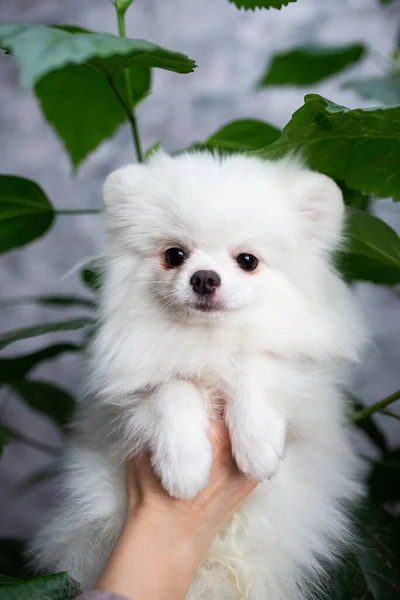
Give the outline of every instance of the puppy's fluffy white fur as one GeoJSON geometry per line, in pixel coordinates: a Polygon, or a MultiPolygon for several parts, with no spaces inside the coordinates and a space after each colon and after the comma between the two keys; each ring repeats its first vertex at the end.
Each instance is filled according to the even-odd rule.
{"type": "Polygon", "coordinates": [[[207,484],[212,455],[207,435],[215,394],[225,396],[225,417],[230,433],[234,456],[241,470],[261,483],[243,504],[224,532],[215,538],[188,592],[188,600],[232,600],[238,598],[265,600],[298,600],[308,597],[313,582],[318,584],[324,563],[333,559],[349,536],[346,508],[359,494],[356,460],[345,437],[345,402],[340,388],[347,381],[347,363],[357,360],[365,336],[362,319],[352,294],[333,268],[331,255],[341,242],[344,210],[341,192],[330,178],[308,170],[294,159],[269,163],[245,156],[216,157],[206,153],[187,154],[172,158],[159,152],[145,165],[129,165],[109,175],[104,187],[107,238],[98,328],[91,347],[89,391],[76,418],[74,439],[65,459],[63,508],[48,521],[33,544],[32,554],[39,567],[67,570],[86,590],[94,583],[121,528],[126,508],[123,463],[128,456],[149,447],[155,471],[170,494],[184,498],[193,496],[207,484]],[[218,272],[222,282],[212,295],[211,310],[199,310],[197,297],[190,283],[191,274],[203,269],[218,272]],[[186,258],[181,266],[169,269],[165,263],[165,250],[171,247],[183,248],[186,258]],[[235,259],[241,253],[251,253],[260,260],[254,272],[242,271],[235,259]]]}

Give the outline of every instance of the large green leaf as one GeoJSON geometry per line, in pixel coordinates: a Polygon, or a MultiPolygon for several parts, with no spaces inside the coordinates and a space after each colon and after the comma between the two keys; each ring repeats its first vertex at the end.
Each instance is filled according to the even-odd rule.
{"type": "Polygon", "coordinates": [[[54,210],[42,189],[33,181],[16,176],[0,175],[0,253],[14,248],[22,246],[42,236],[50,227],[54,218],[54,210]]]}
{"type": "Polygon", "coordinates": [[[377,101],[387,106],[400,104],[400,74],[393,74],[383,77],[362,78],[345,82],[342,87],[344,88],[351,89],[364,99],[377,101]]]}
{"type": "Polygon", "coordinates": [[[343,194],[343,198],[345,205],[354,208],[365,211],[369,211],[371,204],[371,196],[364,194],[358,190],[354,190],[347,188],[341,181],[335,181],[341,189],[343,194]]]}
{"type": "Polygon", "coordinates": [[[196,65],[193,60],[182,54],[170,51],[141,39],[133,39],[121,38],[110,34],[89,32],[79,28],[63,28],[47,26],[38,24],[16,23],[2,23],[0,27],[0,46],[9,52],[19,62],[21,69],[21,82],[24,88],[35,85],[39,80],[50,72],[61,68],[69,64],[83,64],[88,62],[109,76],[114,76],[118,71],[135,67],[156,67],[181,73],[188,73],[193,71],[196,65]]]}
{"type": "Polygon", "coordinates": [[[0,43],[20,64],[22,85],[26,87],[33,86],[45,117],[60,137],[75,167],[104,140],[112,136],[118,127],[126,121],[132,108],[148,94],[150,86],[150,68],[155,67],[186,74],[194,70],[196,63],[184,55],[167,50],[144,40],[120,38],[111,34],[97,33],[73,26],[53,27],[35,24],[0,24],[0,43]],[[126,90],[125,74],[129,78],[130,92],[126,90]]]}
{"type": "MultiPolygon", "coordinates": [[[[26,556],[26,545],[20,540],[13,538],[0,538],[0,586],[19,582],[17,578],[23,579],[34,575],[31,568],[27,563],[26,556]]],[[[0,599],[1,597],[1,586],[0,588],[0,599]]]]}
{"type": "Polygon", "coordinates": [[[15,381],[24,378],[29,372],[31,370],[40,364],[41,362],[54,359],[66,352],[76,352],[81,350],[81,347],[75,344],[67,343],[61,343],[52,345],[27,355],[8,358],[0,358],[0,385],[11,381],[15,381]]]}
{"type": "Polygon", "coordinates": [[[51,124],[62,141],[75,167],[104,140],[112,136],[118,127],[127,121],[127,116],[113,89],[122,97],[127,106],[134,106],[145,97],[149,90],[150,84],[150,69],[146,67],[135,68],[128,70],[132,92],[131,103],[126,96],[124,73],[119,71],[114,78],[112,88],[107,78],[103,73],[87,64],[81,65],[67,65],[63,68],[52,72],[44,76],[35,86],[35,92],[46,120],[51,124]]]}
{"type": "Polygon", "coordinates": [[[264,87],[272,85],[287,85],[306,86],[314,84],[327,78],[341,71],[347,67],[357,62],[363,57],[364,51],[364,46],[360,44],[351,44],[351,45],[335,47],[327,46],[307,46],[294,49],[274,56],[270,65],[266,72],[261,78],[258,84],[259,87],[264,87]]]}
{"type": "Polygon", "coordinates": [[[345,253],[341,255],[339,260],[340,268],[349,279],[372,281],[379,284],[395,284],[400,283],[400,238],[394,230],[381,220],[366,212],[352,209],[348,213],[347,237],[348,241],[345,253]]]}
{"type": "Polygon", "coordinates": [[[207,139],[205,145],[210,146],[225,150],[233,150],[244,151],[261,150],[279,138],[280,130],[265,122],[253,119],[245,119],[231,122],[227,124],[207,139]]]}
{"type": "Polygon", "coordinates": [[[367,506],[360,513],[356,520],[361,538],[354,554],[348,557],[342,568],[334,575],[333,590],[328,599],[335,600],[397,600],[400,596],[400,531],[399,520],[389,517],[384,511],[372,506],[367,506]]]}
{"type": "Polygon", "coordinates": [[[290,3],[296,2],[296,0],[229,0],[230,2],[235,4],[239,8],[243,8],[246,10],[250,9],[253,10],[257,8],[264,8],[268,9],[271,8],[280,9],[284,6],[286,6],[290,3]]]}
{"type": "Polygon", "coordinates": [[[32,408],[48,416],[58,425],[62,427],[70,422],[75,405],[75,400],[69,393],[54,384],[47,382],[35,380],[24,380],[10,383],[13,390],[32,408]]]}
{"type": "Polygon", "coordinates": [[[362,191],[367,194],[375,194],[380,197],[394,197],[400,200],[400,154],[399,150],[400,128],[400,107],[350,110],[342,106],[337,105],[318,95],[305,96],[305,104],[293,114],[291,121],[285,127],[280,138],[259,154],[265,158],[276,159],[288,153],[299,153],[304,155],[310,166],[335,178],[344,182],[349,188],[362,191]]]}
{"type": "Polygon", "coordinates": [[[78,584],[66,573],[56,573],[58,574],[44,576],[22,581],[15,581],[7,584],[7,580],[0,583],[0,600],[74,600],[80,591],[78,584]]]}
{"type": "Polygon", "coordinates": [[[28,327],[6,332],[0,334],[0,350],[12,343],[21,340],[38,336],[49,333],[76,330],[84,327],[91,322],[88,318],[83,317],[65,321],[49,323],[28,327]]]}
{"type": "Polygon", "coordinates": [[[389,501],[400,502],[400,449],[396,449],[386,453],[386,454],[381,460],[374,463],[373,467],[368,479],[368,484],[370,492],[370,497],[375,501],[381,503],[385,503],[389,501]]]}
{"type": "Polygon", "coordinates": [[[9,429],[0,423],[0,458],[2,455],[4,446],[10,442],[11,436],[9,429]]]}

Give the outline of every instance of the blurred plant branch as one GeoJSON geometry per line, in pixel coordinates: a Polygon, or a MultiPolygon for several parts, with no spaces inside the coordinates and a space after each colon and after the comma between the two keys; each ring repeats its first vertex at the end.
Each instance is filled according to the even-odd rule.
{"type": "Polygon", "coordinates": [[[351,418],[351,422],[355,423],[363,419],[368,417],[377,412],[381,412],[390,416],[394,416],[393,414],[385,410],[384,409],[391,404],[400,399],[400,390],[397,391],[378,402],[359,411],[353,414],[351,418]]]}

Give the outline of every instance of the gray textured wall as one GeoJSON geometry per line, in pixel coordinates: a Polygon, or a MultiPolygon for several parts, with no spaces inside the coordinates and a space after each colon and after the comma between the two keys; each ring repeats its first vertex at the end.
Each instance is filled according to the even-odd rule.
{"type": "MultiPolygon", "coordinates": [[[[202,139],[229,120],[241,117],[262,118],[280,127],[288,121],[292,112],[301,105],[304,93],[314,91],[349,107],[367,105],[351,93],[341,89],[340,84],[351,72],[305,91],[291,88],[254,91],[254,84],[272,53],[309,40],[334,44],[364,39],[372,50],[357,72],[361,74],[384,74],[400,18],[399,2],[383,8],[377,0],[300,0],[282,11],[242,12],[224,0],[137,0],[127,16],[127,32],[132,37],[141,37],[187,54],[196,60],[199,66],[194,74],[182,76],[160,71],[154,72],[152,96],[137,110],[144,148],[160,140],[167,149],[173,150],[202,139]]],[[[99,207],[102,179],[114,168],[131,160],[133,152],[129,129],[124,126],[116,136],[91,155],[74,178],[60,142],[43,119],[33,95],[19,88],[17,67],[9,57],[0,56],[1,90],[0,117],[0,171],[36,179],[57,207],[99,207]]],[[[76,217],[59,217],[49,235],[26,248],[3,256],[0,263],[1,297],[31,294],[83,292],[77,272],[65,278],[66,273],[85,257],[95,255],[101,246],[102,232],[100,218],[96,216],[76,217]]],[[[392,291],[363,284],[359,286],[359,295],[371,325],[374,344],[356,376],[355,391],[367,402],[375,401],[400,387],[399,364],[400,300],[392,291]]],[[[7,448],[0,464],[0,535],[28,536],[49,504],[52,490],[50,483],[42,484],[23,494],[17,484],[54,460],[49,454],[15,442],[7,448]]],[[[36,0],[0,0],[1,21],[31,21],[47,23],[76,23],[96,30],[116,32],[112,3],[106,0],[36,0]]],[[[0,405],[1,415],[17,429],[57,449],[61,442],[58,432],[48,420],[30,411],[7,392],[1,392],[0,405]]],[[[76,357],[68,356],[38,369],[36,375],[60,382],[75,393],[79,393],[80,365],[76,357]]],[[[1,330],[58,318],[58,312],[32,305],[0,310],[1,330]]],[[[379,215],[400,228],[400,209],[387,201],[379,201],[379,215]]],[[[42,346],[43,338],[13,345],[8,354],[15,354],[42,346]]],[[[48,340],[75,339],[73,334],[48,336],[48,340]]],[[[393,440],[398,435],[394,424],[386,422],[393,440]]]]}

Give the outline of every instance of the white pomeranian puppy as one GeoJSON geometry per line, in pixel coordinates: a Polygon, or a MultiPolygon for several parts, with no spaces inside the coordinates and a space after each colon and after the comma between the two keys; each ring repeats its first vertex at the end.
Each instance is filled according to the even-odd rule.
{"type": "Polygon", "coordinates": [[[129,165],[111,174],[105,182],[104,195],[107,236],[98,328],[91,345],[89,391],[76,418],[74,439],[65,459],[64,504],[43,528],[33,545],[32,554],[39,568],[66,570],[87,590],[94,584],[121,529],[126,509],[124,466],[127,457],[150,448],[154,470],[170,495],[190,499],[207,485],[212,458],[208,435],[214,397],[225,398],[224,412],[237,465],[248,477],[261,483],[243,503],[226,529],[214,539],[189,589],[187,600],[300,600],[306,597],[349,536],[347,508],[360,492],[357,463],[345,435],[345,400],[340,388],[346,381],[349,361],[357,361],[365,335],[362,319],[353,295],[334,269],[331,256],[342,240],[344,208],[340,188],[326,176],[310,171],[294,158],[272,163],[240,155],[223,158],[206,153],[189,153],[172,158],[159,151],[144,165],[129,165]]]}

